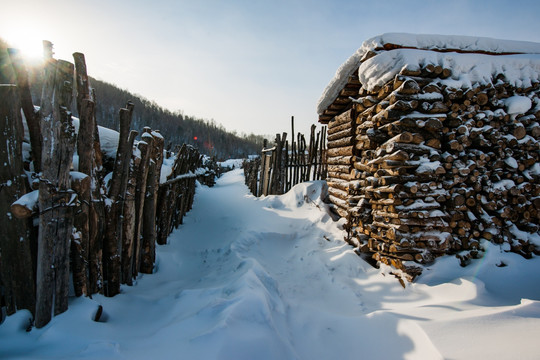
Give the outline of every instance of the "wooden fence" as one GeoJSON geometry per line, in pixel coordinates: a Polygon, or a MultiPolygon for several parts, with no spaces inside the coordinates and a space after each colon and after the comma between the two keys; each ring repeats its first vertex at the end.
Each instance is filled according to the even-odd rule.
{"type": "Polygon", "coordinates": [[[291,120],[292,138],[291,144],[287,139],[287,133],[277,134],[273,146],[269,147],[266,141],[259,158],[244,162],[245,183],[253,194],[257,196],[263,196],[273,194],[282,194],[288,191],[295,185],[306,181],[326,179],[327,168],[326,161],[326,126],[316,133],[316,126],[312,125],[308,144],[302,133],[295,134],[294,127],[294,116],[291,120]]]}
{"type": "Polygon", "coordinates": [[[171,173],[162,182],[161,173],[164,156],[164,139],[159,132],[147,127],[143,129],[140,141],[134,142],[138,132],[130,129],[134,106],[130,102],[119,111],[120,129],[115,159],[107,159],[107,152],[102,152],[98,127],[95,120],[95,97],[88,80],[84,54],[74,53],[74,64],[52,58],[52,44],[45,43],[49,56],[46,60],[41,106],[36,110],[29,88],[25,66],[16,50],[9,50],[9,64],[15,75],[15,84],[0,85],[0,160],[5,164],[0,171],[0,226],[5,233],[0,239],[0,303],[8,315],[19,309],[29,309],[34,315],[34,325],[40,327],[46,325],[52,317],[67,310],[71,275],[76,296],[100,293],[110,297],[119,293],[121,283],[130,285],[138,273],[152,273],[155,259],[155,244],[165,244],[171,231],[182,223],[182,218],[193,203],[196,179],[213,186],[215,172],[202,169],[202,156],[191,146],[182,146],[175,157],[171,173]],[[75,131],[70,109],[74,92],[79,115],[79,130],[75,131]],[[29,144],[24,141],[24,120],[29,133],[29,144]],[[72,164],[74,151],[78,156],[78,164],[72,164]]]}

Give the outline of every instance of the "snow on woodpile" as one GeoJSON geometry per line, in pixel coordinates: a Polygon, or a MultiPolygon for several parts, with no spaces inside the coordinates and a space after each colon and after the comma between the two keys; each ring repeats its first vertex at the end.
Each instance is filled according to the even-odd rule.
{"type": "MultiPolygon", "coordinates": [[[[428,63],[445,67],[451,67],[453,71],[452,79],[459,81],[473,81],[477,78],[485,82],[505,68],[505,72],[516,82],[521,81],[528,82],[531,78],[538,79],[540,71],[540,44],[531,42],[503,40],[479,37],[438,35],[426,35],[395,33],[388,33],[366,40],[361,47],[339,68],[320,98],[317,107],[318,114],[322,114],[336,99],[352,74],[356,72],[362,63],[362,68],[358,72],[363,86],[371,89],[399,73],[403,66],[418,67],[428,63]],[[525,54],[518,56],[490,57],[480,56],[484,54],[525,54]],[[386,52],[390,50],[403,48],[429,50],[435,51],[406,51],[386,52]],[[461,75],[470,73],[475,72],[473,79],[460,79],[461,75]],[[383,53],[383,57],[377,56],[375,60],[370,58],[375,55],[383,53]]],[[[458,83],[452,85],[457,88],[458,83]]]]}
{"type": "Polygon", "coordinates": [[[480,243],[484,238],[528,258],[540,254],[539,212],[540,208],[539,146],[540,130],[540,44],[483,38],[401,34],[386,34],[368,40],[339,70],[321,98],[318,109],[321,122],[328,123],[328,171],[329,197],[337,213],[347,219],[348,239],[360,251],[404,271],[414,278],[423,268],[410,263],[426,264],[442,254],[456,253],[464,265],[473,257],[481,256],[480,243]]]}
{"type": "Polygon", "coordinates": [[[407,49],[397,49],[379,54],[363,62],[359,68],[359,80],[368,91],[382,86],[387,82],[392,79],[404,69],[411,71],[417,71],[429,65],[439,66],[452,70],[452,75],[445,79],[440,79],[440,85],[458,89],[470,87],[474,84],[489,85],[498,74],[505,74],[505,81],[516,87],[529,87],[532,83],[540,81],[540,54],[526,54],[498,56],[479,54],[443,53],[423,50],[407,49]]]}
{"type": "Polygon", "coordinates": [[[382,49],[388,49],[397,46],[407,47],[431,50],[465,51],[476,52],[485,52],[497,54],[522,53],[540,53],[540,44],[533,42],[496,39],[484,37],[448,35],[422,34],[396,33],[386,33],[366,40],[359,51],[365,53],[382,49]]]}

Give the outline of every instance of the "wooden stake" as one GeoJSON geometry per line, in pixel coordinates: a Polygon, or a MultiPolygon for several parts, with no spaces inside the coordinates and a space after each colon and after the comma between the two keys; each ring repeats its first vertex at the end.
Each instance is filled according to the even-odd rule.
{"type": "Polygon", "coordinates": [[[45,325],[50,321],[54,303],[54,311],[55,315],[67,310],[67,300],[69,288],[69,244],[73,226],[73,194],[70,190],[69,172],[71,165],[75,139],[74,129],[71,122],[71,114],[68,110],[71,102],[73,70],[73,65],[67,62],[50,60],[46,66],[41,109],[42,118],[41,125],[41,132],[43,136],[42,171],[39,188],[40,228],[38,243],[37,284],[37,293],[35,325],[39,328],[45,325]]]}
{"type": "Polygon", "coordinates": [[[10,204],[25,194],[27,180],[24,174],[22,160],[22,134],[17,133],[19,127],[16,123],[22,121],[20,114],[21,103],[17,89],[14,85],[0,85],[0,133],[4,136],[4,140],[0,142],[0,160],[5,166],[0,167],[0,220],[0,224],[3,234],[0,238],[0,250],[1,254],[0,269],[0,280],[3,284],[7,315],[13,314],[17,309],[27,309],[33,313],[35,309],[35,291],[30,232],[31,226],[31,219],[20,219],[13,217],[10,211],[10,204]]]}
{"type": "Polygon", "coordinates": [[[128,101],[126,108],[120,109],[120,128],[119,141],[113,173],[109,190],[109,196],[111,203],[107,209],[106,224],[106,230],[103,249],[103,261],[104,295],[110,297],[119,293],[121,280],[121,259],[123,198],[127,185],[127,181],[129,173],[129,162],[132,152],[133,142],[137,132],[128,130],[130,129],[134,104],[128,101]]]}
{"type": "Polygon", "coordinates": [[[29,84],[27,70],[19,51],[15,49],[7,49],[15,72],[17,82],[17,86],[21,102],[22,109],[25,116],[28,127],[31,147],[31,153],[35,172],[37,173],[41,171],[41,156],[42,142],[40,126],[39,112],[34,107],[29,84]]]}

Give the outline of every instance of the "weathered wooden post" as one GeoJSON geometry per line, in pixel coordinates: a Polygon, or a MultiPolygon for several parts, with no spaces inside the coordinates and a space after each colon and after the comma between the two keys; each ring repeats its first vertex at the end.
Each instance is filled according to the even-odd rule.
{"type": "Polygon", "coordinates": [[[291,163],[289,151],[289,141],[285,141],[285,146],[284,167],[284,191],[285,193],[289,191],[290,187],[290,173],[291,163]]]}
{"type": "Polygon", "coordinates": [[[279,190],[279,186],[280,164],[279,157],[281,153],[279,149],[281,145],[281,138],[280,134],[276,134],[276,137],[274,143],[274,151],[272,152],[271,175],[271,180],[270,185],[269,194],[277,194],[279,190]]]}
{"type": "Polygon", "coordinates": [[[155,185],[156,171],[156,163],[152,160],[151,160],[148,167],[148,177],[146,185],[145,197],[143,209],[142,220],[141,249],[141,257],[140,270],[142,273],[151,274],[153,270],[153,266],[155,261],[155,245],[156,241],[155,224],[155,201],[154,203],[156,184],[155,185]]]}
{"type": "Polygon", "coordinates": [[[153,131],[149,128],[145,128],[144,131],[153,137],[153,149],[149,165],[146,192],[146,197],[144,201],[142,227],[142,251],[141,273],[152,273],[153,267],[155,260],[156,226],[157,193],[159,187],[160,175],[163,159],[164,138],[158,132],[153,131]]]}
{"type": "Polygon", "coordinates": [[[46,66],[41,109],[41,131],[43,138],[42,164],[42,172],[39,188],[39,208],[41,212],[39,222],[40,229],[38,241],[37,284],[37,296],[35,326],[39,328],[47,324],[50,320],[54,304],[54,316],[67,310],[67,301],[69,286],[69,244],[73,228],[73,214],[72,207],[74,199],[73,193],[70,189],[70,181],[69,172],[71,165],[75,142],[75,137],[69,106],[71,102],[73,71],[73,64],[63,61],[56,61],[50,58],[46,66]]]}
{"type": "Polygon", "coordinates": [[[294,116],[291,116],[291,127],[292,131],[291,136],[291,152],[292,152],[291,156],[292,160],[291,179],[291,187],[298,183],[298,170],[299,172],[298,163],[298,144],[295,140],[296,136],[294,128],[294,116]]]}
{"type": "Polygon", "coordinates": [[[99,142],[99,136],[95,119],[95,96],[90,87],[84,53],[73,53],[76,72],[77,96],[77,105],[79,116],[79,130],[77,144],[77,150],[79,157],[79,171],[90,176],[91,184],[90,198],[82,199],[80,222],[76,224],[77,228],[82,227],[88,227],[88,234],[81,239],[83,251],[86,251],[87,272],[87,294],[99,293],[103,281],[102,274],[102,248],[104,228],[105,209],[101,189],[102,185],[98,173],[101,166],[101,152],[99,142]]]}
{"type": "Polygon", "coordinates": [[[122,270],[122,282],[131,286],[133,283],[133,259],[135,239],[136,234],[135,230],[136,226],[136,218],[135,199],[137,180],[137,176],[141,162],[141,158],[138,153],[132,155],[129,172],[129,176],[126,189],[124,201],[123,219],[122,250],[121,266],[122,270]]]}
{"type": "Polygon", "coordinates": [[[279,187],[278,194],[282,194],[286,192],[286,177],[287,151],[288,147],[286,146],[287,142],[287,133],[283,131],[281,138],[281,143],[279,149],[278,161],[279,165],[279,187]]]}
{"type": "Polygon", "coordinates": [[[319,151],[319,144],[321,132],[322,130],[318,132],[317,133],[316,138],[314,146],[314,169],[313,180],[320,180],[320,175],[318,170],[320,165],[319,156],[320,152],[319,151]]]}
{"type": "Polygon", "coordinates": [[[143,210],[144,206],[147,180],[148,174],[148,170],[153,148],[153,137],[147,133],[143,133],[141,137],[142,139],[138,144],[138,148],[141,154],[141,160],[137,176],[135,196],[135,222],[134,245],[134,256],[132,274],[134,279],[141,270],[142,250],[142,241],[141,236],[142,230],[143,210]]]}
{"type": "Polygon", "coordinates": [[[300,133],[298,133],[298,164],[299,170],[298,179],[296,183],[297,184],[301,183],[304,181],[305,169],[305,151],[306,147],[305,142],[304,135],[300,133]]]}
{"type": "Polygon", "coordinates": [[[160,184],[158,192],[157,213],[157,244],[163,245],[167,243],[167,238],[169,234],[167,230],[168,228],[168,214],[167,203],[171,192],[172,184],[160,184]]]}
{"type": "Polygon", "coordinates": [[[77,231],[76,237],[72,240],[71,253],[73,268],[72,270],[74,282],[74,288],[76,296],[80,296],[83,294],[89,294],[89,265],[90,223],[89,219],[92,198],[91,193],[91,187],[93,167],[93,128],[88,129],[92,124],[93,119],[94,105],[93,101],[91,101],[85,62],[83,54],[73,53],[76,73],[77,97],[77,106],[79,117],[79,130],[77,140],[77,150],[79,157],[79,165],[78,170],[82,173],[88,175],[88,186],[83,186],[84,182],[76,182],[77,186],[73,188],[78,194],[80,202],[79,210],[74,219],[74,225],[77,231]]]}
{"type": "Polygon", "coordinates": [[[18,50],[14,49],[7,49],[14,69],[17,82],[18,91],[20,96],[22,109],[25,116],[28,127],[31,147],[31,153],[33,162],[34,170],[37,173],[41,171],[41,156],[42,140],[41,136],[39,112],[34,107],[28,79],[28,73],[21,56],[18,50]]]}
{"type": "Polygon", "coordinates": [[[74,216],[74,229],[71,244],[70,252],[72,268],[71,270],[73,277],[73,285],[76,297],[84,294],[88,295],[88,244],[89,224],[88,220],[89,212],[89,204],[91,200],[91,180],[89,176],[80,172],[71,172],[71,187],[78,196],[78,205],[77,210],[74,216]]]}
{"type": "Polygon", "coordinates": [[[176,158],[171,173],[167,178],[167,182],[160,184],[158,192],[157,212],[158,216],[157,227],[157,240],[158,244],[167,244],[167,238],[170,232],[171,224],[175,206],[177,199],[175,199],[171,205],[171,197],[176,194],[177,182],[172,180],[178,175],[180,163],[183,158],[183,154],[186,150],[187,147],[184,143],[181,148],[177,152],[176,158]]]}
{"type": "MultiPolygon", "coordinates": [[[[311,168],[314,167],[314,160],[316,152],[315,143],[315,133],[316,125],[312,125],[311,128],[309,144],[308,153],[307,171],[306,176],[306,181],[310,181],[311,175],[311,168]]],[[[313,171],[313,180],[315,177],[315,171],[313,171]]]]}
{"type": "Polygon", "coordinates": [[[184,209],[187,203],[187,186],[188,180],[184,178],[178,179],[182,175],[187,173],[189,169],[190,155],[192,148],[191,146],[183,146],[177,156],[177,161],[175,162],[174,175],[175,182],[172,186],[173,201],[172,202],[171,210],[168,216],[170,217],[168,232],[169,234],[173,229],[178,227],[183,220],[184,209]]]}
{"type": "Polygon", "coordinates": [[[121,273],[122,222],[123,198],[126,190],[129,171],[129,164],[136,132],[130,132],[134,104],[128,101],[126,108],[122,108],[119,115],[120,119],[120,130],[118,147],[108,196],[112,203],[107,207],[106,226],[106,231],[104,240],[103,255],[104,294],[110,297],[120,293],[121,273]]]}
{"type": "Polygon", "coordinates": [[[0,85],[0,133],[3,139],[0,143],[0,162],[5,165],[0,168],[0,228],[4,232],[0,239],[0,281],[4,286],[4,295],[8,315],[12,314],[18,309],[27,309],[34,313],[35,307],[35,292],[34,273],[32,263],[30,236],[31,223],[29,218],[21,219],[15,218],[9,208],[11,204],[26,193],[26,181],[23,169],[22,158],[22,135],[19,131],[20,126],[16,124],[22,121],[20,113],[21,104],[16,86],[12,85],[0,85]]]}
{"type": "Polygon", "coordinates": [[[326,127],[323,127],[321,131],[321,136],[319,154],[319,163],[318,178],[321,179],[326,179],[327,173],[327,151],[325,150],[326,138],[326,127]]]}

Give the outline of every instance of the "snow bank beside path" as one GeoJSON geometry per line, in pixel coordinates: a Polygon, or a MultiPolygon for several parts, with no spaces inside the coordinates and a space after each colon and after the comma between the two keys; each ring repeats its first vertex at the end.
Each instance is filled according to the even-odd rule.
{"type": "Polygon", "coordinates": [[[227,167],[235,169],[237,168],[241,168],[243,164],[244,159],[230,159],[217,163],[222,167],[227,167]]]}
{"type": "Polygon", "coordinates": [[[100,297],[71,299],[68,312],[56,317],[43,329],[26,332],[28,312],[20,311],[0,325],[0,358],[4,359],[239,359],[441,359],[512,358],[529,359],[537,358],[536,340],[540,337],[540,277],[538,257],[525,261],[517,255],[504,253],[496,246],[484,244],[488,250],[485,257],[462,269],[454,257],[441,258],[419,278],[418,282],[403,289],[387,268],[375,269],[360,259],[343,240],[342,223],[333,221],[321,199],[325,194],[325,182],[312,182],[298,185],[285,195],[256,198],[247,192],[241,168],[222,175],[213,189],[198,185],[194,206],[184,219],[184,224],[172,234],[167,245],[158,247],[156,270],[153,275],[141,275],[133,287],[123,286],[121,294],[113,298],[100,297]],[[91,321],[99,303],[105,309],[102,322],[91,321]]]}

